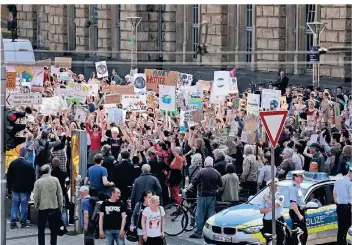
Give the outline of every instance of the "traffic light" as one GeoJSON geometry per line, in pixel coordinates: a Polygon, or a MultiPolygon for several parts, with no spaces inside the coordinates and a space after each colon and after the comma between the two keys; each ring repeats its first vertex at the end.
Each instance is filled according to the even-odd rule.
{"type": "Polygon", "coordinates": [[[22,118],[26,116],[26,112],[23,111],[7,110],[5,112],[5,122],[6,126],[5,139],[5,146],[6,150],[10,150],[14,148],[18,145],[24,142],[24,137],[17,137],[16,134],[26,128],[26,124],[15,124],[16,120],[22,118]]]}

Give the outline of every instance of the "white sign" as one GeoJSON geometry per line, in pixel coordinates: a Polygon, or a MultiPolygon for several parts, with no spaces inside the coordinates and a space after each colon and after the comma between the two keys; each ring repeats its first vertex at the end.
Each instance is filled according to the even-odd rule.
{"type": "Polygon", "coordinates": [[[10,94],[6,96],[6,106],[29,105],[37,105],[42,103],[42,94],[40,93],[28,93],[26,94],[10,94]]]}
{"type": "Polygon", "coordinates": [[[264,109],[276,110],[280,110],[280,104],[281,90],[266,89],[262,89],[262,95],[261,108],[264,109]]]}
{"type": "Polygon", "coordinates": [[[89,96],[97,96],[98,94],[99,88],[99,84],[87,84],[88,88],[88,92],[89,96]]]}
{"type": "Polygon", "coordinates": [[[229,84],[229,93],[232,94],[238,94],[239,92],[238,88],[237,79],[236,77],[230,77],[229,84]]]}
{"type": "Polygon", "coordinates": [[[87,117],[87,111],[83,110],[85,109],[77,108],[76,113],[74,118],[76,119],[74,120],[77,120],[81,122],[85,122],[87,117]]]}
{"type": "Polygon", "coordinates": [[[69,72],[60,72],[59,75],[58,80],[61,81],[68,81],[70,78],[69,72]]]}
{"type": "Polygon", "coordinates": [[[159,86],[159,108],[160,110],[171,111],[175,111],[175,105],[176,101],[175,100],[176,94],[175,96],[176,91],[174,86],[160,85],[159,86]]]}
{"type": "Polygon", "coordinates": [[[133,75],[134,81],[134,93],[137,94],[142,95],[146,93],[146,74],[144,73],[137,73],[133,75]]]}
{"type": "Polygon", "coordinates": [[[215,71],[214,74],[214,79],[212,87],[212,91],[211,93],[217,96],[221,95],[225,95],[225,96],[229,94],[229,90],[230,72],[228,71],[215,71]]]}
{"type": "Polygon", "coordinates": [[[123,109],[127,110],[128,111],[144,111],[147,109],[146,102],[146,95],[122,95],[121,102],[123,109]]]}
{"type": "Polygon", "coordinates": [[[248,94],[247,101],[247,112],[248,114],[259,115],[260,103],[260,95],[258,94],[248,94]]]}
{"type": "Polygon", "coordinates": [[[97,78],[109,77],[108,76],[108,72],[107,65],[106,61],[95,62],[96,70],[97,78]]]}
{"type": "Polygon", "coordinates": [[[178,87],[187,86],[191,86],[191,85],[193,81],[193,75],[184,73],[179,73],[179,76],[177,81],[177,85],[178,87]]]}
{"type": "Polygon", "coordinates": [[[110,107],[108,110],[108,116],[109,124],[114,123],[118,125],[123,125],[125,123],[126,115],[126,110],[119,109],[115,107],[110,107]]]}

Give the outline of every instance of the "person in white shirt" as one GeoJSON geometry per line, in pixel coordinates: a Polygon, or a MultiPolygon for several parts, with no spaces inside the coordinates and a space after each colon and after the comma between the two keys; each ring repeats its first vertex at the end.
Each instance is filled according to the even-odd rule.
{"type": "Polygon", "coordinates": [[[163,207],[159,206],[160,200],[158,196],[152,196],[150,200],[150,206],[144,209],[142,215],[142,222],[141,222],[143,233],[143,239],[146,245],[163,245],[165,237],[164,233],[165,227],[165,212],[163,207]]]}
{"type": "MultiPolygon", "coordinates": [[[[259,189],[263,189],[266,185],[266,184],[271,178],[271,155],[270,153],[264,155],[264,163],[265,165],[261,168],[260,169],[258,179],[257,181],[259,189]]],[[[276,175],[276,168],[275,166],[274,171],[275,177],[276,175]]]]}

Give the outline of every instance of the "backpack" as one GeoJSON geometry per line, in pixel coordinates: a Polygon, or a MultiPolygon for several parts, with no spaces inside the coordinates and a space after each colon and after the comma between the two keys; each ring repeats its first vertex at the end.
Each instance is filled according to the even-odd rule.
{"type": "Polygon", "coordinates": [[[89,199],[89,203],[91,207],[92,211],[93,212],[89,214],[89,224],[88,228],[90,232],[94,232],[99,222],[100,210],[100,206],[101,208],[102,201],[98,201],[100,200],[96,197],[90,197],[89,199]]]}
{"type": "Polygon", "coordinates": [[[38,142],[40,146],[44,146],[44,149],[40,151],[39,151],[38,155],[35,156],[35,165],[39,166],[40,167],[44,165],[45,163],[50,162],[50,159],[48,159],[49,151],[48,152],[49,141],[46,141],[45,147],[42,143],[41,140],[38,140],[38,142]]]}

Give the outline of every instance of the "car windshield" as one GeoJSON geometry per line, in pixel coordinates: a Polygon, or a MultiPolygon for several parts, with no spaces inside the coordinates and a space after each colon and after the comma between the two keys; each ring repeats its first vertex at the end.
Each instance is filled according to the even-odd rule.
{"type": "MultiPolygon", "coordinates": [[[[289,185],[285,184],[287,183],[283,184],[279,183],[279,192],[284,195],[284,203],[283,207],[286,208],[290,208],[289,191],[289,185]]],[[[267,187],[265,187],[262,191],[255,196],[254,196],[252,200],[249,201],[249,204],[260,206],[260,204],[263,199],[263,197],[264,195],[269,193],[269,188],[267,187]]],[[[303,196],[305,196],[308,189],[302,188],[302,192],[303,196]]]]}

